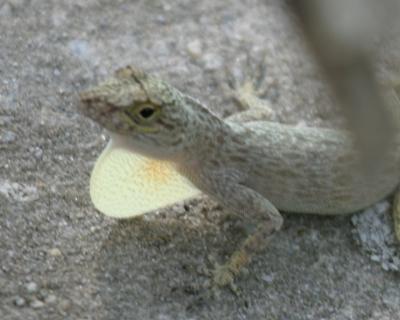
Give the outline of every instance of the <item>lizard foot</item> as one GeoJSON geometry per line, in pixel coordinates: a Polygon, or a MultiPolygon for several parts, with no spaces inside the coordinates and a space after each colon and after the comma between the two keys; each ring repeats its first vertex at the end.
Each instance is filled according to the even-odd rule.
{"type": "Polygon", "coordinates": [[[258,63],[250,63],[248,56],[245,63],[245,74],[237,74],[233,71],[227,74],[228,83],[225,89],[227,93],[238,105],[241,111],[229,117],[228,120],[235,122],[244,122],[264,120],[268,121],[276,119],[275,113],[271,107],[269,101],[264,98],[269,95],[268,91],[271,86],[267,82],[265,72],[265,61],[263,60],[258,63]]]}
{"type": "Polygon", "coordinates": [[[199,273],[208,279],[201,285],[201,289],[196,299],[197,304],[202,303],[200,304],[208,303],[208,301],[212,301],[219,300],[224,289],[229,289],[233,293],[236,298],[236,302],[241,304],[245,307],[248,307],[249,303],[242,291],[236,286],[234,282],[235,278],[235,273],[230,270],[228,264],[224,264],[222,265],[218,264],[213,256],[209,255],[207,258],[208,264],[212,264],[212,266],[204,266],[199,273]]]}
{"type": "Polygon", "coordinates": [[[233,273],[226,264],[222,265],[218,265],[216,266],[214,271],[213,272],[213,284],[218,287],[232,286],[234,282],[234,275],[233,273]]]}
{"type": "Polygon", "coordinates": [[[237,296],[240,296],[240,292],[234,282],[235,278],[235,273],[231,269],[228,263],[222,265],[216,262],[214,258],[210,257],[208,258],[213,265],[213,270],[208,274],[211,279],[211,284],[210,282],[212,292],[214,296],[218,296],[220,289],[227,287],[237,296]]]}

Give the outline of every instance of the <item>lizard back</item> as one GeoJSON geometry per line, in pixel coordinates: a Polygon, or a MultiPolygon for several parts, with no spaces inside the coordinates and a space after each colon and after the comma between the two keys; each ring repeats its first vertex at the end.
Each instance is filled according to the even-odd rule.
{"type": "Polygon", "coordinates": [[[349,132],[339,130],[292,126],[263,121],[258,121],[241,124],[231,124],[234,133],[229,142],[224,144],[219,151],[222,160],[244,174],[243,183],[262,194],[281,210],[293,212],[328,214],[350,213],[368,206],[382,199],[395,189],[399,182],[400,174],[400,139],[396,139],[396,145],[385,160],[379,161],[379,166],[368,172],[360,165],[360,155],[349,132]]]}

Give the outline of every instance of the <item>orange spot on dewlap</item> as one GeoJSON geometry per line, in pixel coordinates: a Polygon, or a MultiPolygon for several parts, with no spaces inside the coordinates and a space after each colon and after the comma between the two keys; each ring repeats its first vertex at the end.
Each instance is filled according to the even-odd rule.
{"type": "Polygon", "coordinates": [[[149,160],[143,164],[143,172],[147,179],[149,179],[149,182],[158,183],[165,183],[171,178],[172,174],[172,169],[173,171],[172,165],[167,162],[163,162],[155,160],[149,160]]]}

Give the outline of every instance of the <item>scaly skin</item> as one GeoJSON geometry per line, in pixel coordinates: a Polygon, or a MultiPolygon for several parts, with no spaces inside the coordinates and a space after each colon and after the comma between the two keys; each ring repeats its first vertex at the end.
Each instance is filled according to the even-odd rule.
{"type": "MultiPolygon", "coordinates": [[[[396,138],[391,153],[367,174],[360,165],[360,155],[349,132],[329,129],[290,126],[256,119],[266,118],[267,112],[254,108],[224,120],[216,116],[202,104],[162,81],[134,68],[127,67],[117,71],[114,77],[105,83],[81,94],[81,109],[83,113],[113,133],[123,136],[136,151],[150,157],[173,162],[180,173],[188,178],[195,186],[230,210],[238,214],[252,214],[260,221],[255,231],[243,243],[226,264],[218,268],[214,275],[214,282],[219,285],[229,284],[242,267],[250,261],[253,254],[261,249],[282,224],[283,220],[278,210],[296,213],[333,214],[351,213],[369,206],[387,196],[395,190],[400,180],[400,141],[396,138]]],[[[399,236],[400,229],[397,223],[396,229],[399,236]]]]}

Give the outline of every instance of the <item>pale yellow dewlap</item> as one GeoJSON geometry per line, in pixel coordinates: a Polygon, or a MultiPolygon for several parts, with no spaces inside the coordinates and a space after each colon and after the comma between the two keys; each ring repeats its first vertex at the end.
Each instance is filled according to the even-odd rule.
{"type": "Polygon", "coordinates": [[[111,141],[98,159],[92,173],[90,183],[90,194],[92,201],[97,209],[104,214],[111,217],[120,218],[127,218],[143,214],[147,212],[155,210],[198,195],[201,192],[193,186],[187,179],[179,174],[169,162],[150,159],[132,151],[118,144],[114,145],[111,141]]]}

